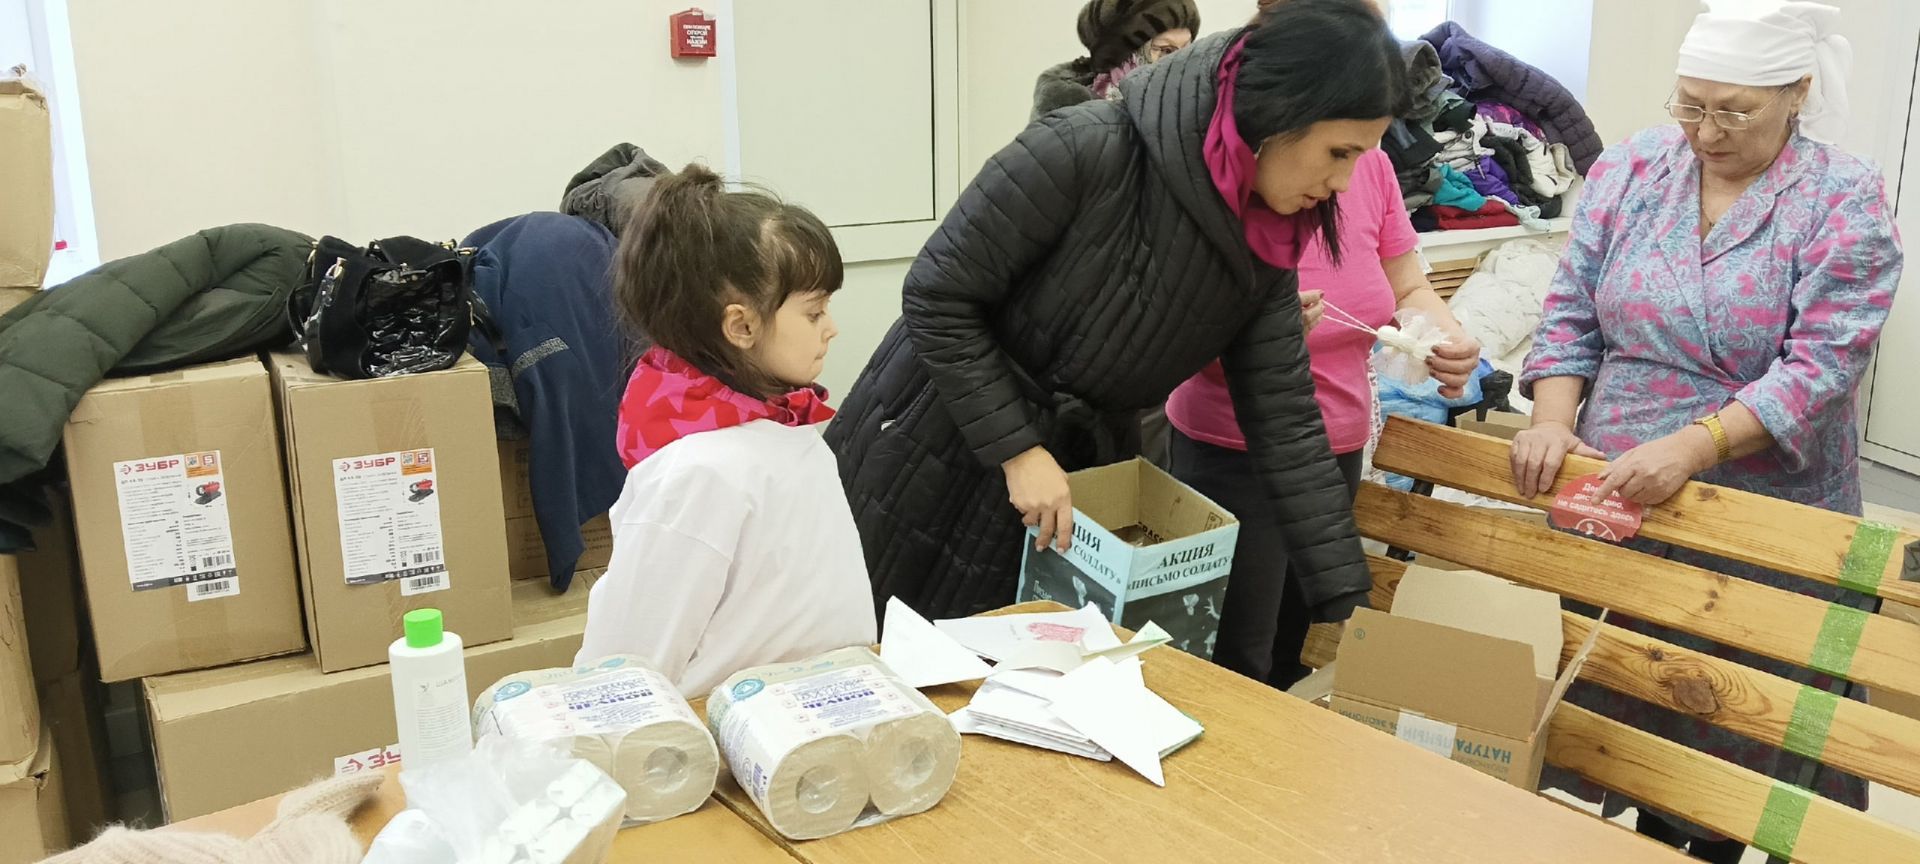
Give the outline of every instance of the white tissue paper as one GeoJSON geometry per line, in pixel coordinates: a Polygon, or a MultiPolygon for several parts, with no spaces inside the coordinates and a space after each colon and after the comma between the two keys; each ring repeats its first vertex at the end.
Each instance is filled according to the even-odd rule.
{"type": "Polygon", "coordinates": [[[1408,386],[1416,386],[1427,380],[1430,374],[1426,364],[1433,355],[1435,347],[1447,340],[1446,333],[1420,314],[1403,310],[1395,315],[1399,325],[1386,325],[1376,331],[1378,343],[1370,359],[1371,367],[1381,378],[1395,381],[1408,386]]]}
{"type": "Polygon", "coordinates": [[[632,824],[660,821],[697,810],[711,796],[717,780],[719,761],[716,745],[706,727],[665,676],[646,667],[638,658],[616,654],[589,666],[528,671],[503,678],[484,691],[476,702],[473,719],[476,736],[499,735],[530,740],[556,742],[613,777],[627,792],[625,817],[632,824]]]}
{"type": "Polygon", "coordinates": [[[401,779],[410,807],[390,820],[370,848],[364,864],[603,864],[621,824],[627,793],[598,767],[565,754],[556,744],[493,736],[481,740],[470,754],[459,759],[403,772],[401,779]]]}

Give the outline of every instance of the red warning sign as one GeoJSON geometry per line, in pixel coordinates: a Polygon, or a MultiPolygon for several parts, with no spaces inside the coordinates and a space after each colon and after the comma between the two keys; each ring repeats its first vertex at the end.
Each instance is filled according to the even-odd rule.
{"type": "Polygon", "coordinates": [[[1597,475],[1588,475],[1568,483],[1558,495],[1550,512],[1550,520],[1554,526],[1608,542],[1619,542],[1635,537],[1642,523],[1644,509],[1642,505],[1624,499],[1616,492],[1603,501],[1593,501],[1593,495],[1602,485],[1597,475]]]}

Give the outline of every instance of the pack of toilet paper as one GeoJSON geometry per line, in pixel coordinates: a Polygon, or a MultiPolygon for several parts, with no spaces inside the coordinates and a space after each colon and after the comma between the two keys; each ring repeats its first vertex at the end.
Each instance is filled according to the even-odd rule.
{"type": "Polygon", "coordinates": [[[708,703],[708,721],[734,776],[772,826],[788,839],[805,840],[830,836],[856,827],[929,810],[943,798],[955,778],[961,751],[960,737],[943,713],[915,689],[904,684],[870,650],[850,647],[798,663],[757,667],[734,674],[713,691],[708,703]]]}
{"type": "Polygon", "coordinates": [[[520,739],[561,743],[576,757],[601,769],[627,791],[625,815],[628,824],[660,821],[697,810],[713,792],[718,774],[719,758],[714,738],[669,680],[631,656],[615,655],[590,666],[527,671],[503,678],[484,691],[476,702],[473,719],[476,736],[499,735],[520,739]]]}

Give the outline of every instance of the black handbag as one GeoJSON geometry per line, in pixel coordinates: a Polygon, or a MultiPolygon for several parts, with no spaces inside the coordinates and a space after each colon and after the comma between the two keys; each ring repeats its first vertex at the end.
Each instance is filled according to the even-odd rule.
{"type": "Polygon", "coordinates": [[[289,302],[289,320],[313,371],[348,378],[372,378],[433,371],[453,367],[466,351],[469,333],[481,311],[471,289],[474,250],[402,236],[377,241],[362,249],[330,235],[315,242],[304,280],[289,302]]]}

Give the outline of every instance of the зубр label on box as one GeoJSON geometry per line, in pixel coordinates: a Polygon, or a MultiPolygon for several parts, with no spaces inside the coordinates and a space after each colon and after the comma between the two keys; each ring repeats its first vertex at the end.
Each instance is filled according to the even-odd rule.
{"type": "Polygon", "coordinates": [[[227,493],[218,450],[118,462],[113,463],[129,580],[135,592],[189,584],[189,600],[195,601],[235,595],[239,592],[232,533],[227,510],[227,493]]]}
{"type": "Polygon", "coordinates": [[[447,589],[448,585],[433,449],[419,449],[333,460],[344,578],[351,585],[379,584],[400,579],[407,595],[447,589]]]}

